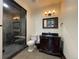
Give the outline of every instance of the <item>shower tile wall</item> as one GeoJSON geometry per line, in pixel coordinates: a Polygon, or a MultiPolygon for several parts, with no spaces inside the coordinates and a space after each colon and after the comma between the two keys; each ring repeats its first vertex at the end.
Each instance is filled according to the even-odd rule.
{"type": "Polygon", "coordinates": [[[4,38],[3,36],[4,41],[3,41],[6,46],[7,44],[6,45],[7,41],[11,40],[6,36],[10,35],[11,37],[12,33],[12,20],[11,22],[12,18],[11,14],[6,13],[5,9],[4,11],[3,16],[3,25],[4,23],[3,28],[3,32],[4,38]]]}

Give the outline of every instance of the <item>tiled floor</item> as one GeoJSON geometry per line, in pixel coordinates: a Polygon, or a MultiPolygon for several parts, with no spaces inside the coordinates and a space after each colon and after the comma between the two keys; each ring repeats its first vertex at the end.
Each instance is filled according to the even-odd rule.
{"type": "Polygon", "coordinates": [[[48,55],[44,53],[40,52],[37,50],[36,50],[32,52],[27,52],[27,49],[24,50],[20,53],[11,59],[61,59],[59,57],[48,55]]]}

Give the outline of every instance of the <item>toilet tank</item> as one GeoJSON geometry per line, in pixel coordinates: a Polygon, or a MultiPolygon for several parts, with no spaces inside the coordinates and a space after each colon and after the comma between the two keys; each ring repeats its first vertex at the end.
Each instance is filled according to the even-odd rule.
{"type": "Polygon", "coordinates": [[[37,40],[37,36],[31,36],[31,40],[37,41],[35,40],[37,40]]]}

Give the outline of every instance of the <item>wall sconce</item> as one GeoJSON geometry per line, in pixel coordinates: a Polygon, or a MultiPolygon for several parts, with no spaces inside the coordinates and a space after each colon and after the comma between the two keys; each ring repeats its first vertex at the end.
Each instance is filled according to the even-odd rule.
{"type": "Polygon", "coordinates": [[[48,11],[48,16],[51,16],[52,15],[51,11],[48,11]]]}
{"type": "Polygon", "coordinates": [[[47,12],[45,11],[44,15],[47,16],[55,15],[56,13],[56,11],[55,10],[51,11],[50,10],[47,12]]]}
{"type": "Polygon", "coordinates": [[[56,10],[54,10],[52,11],[53,15],[56,14],[56,10]]]}

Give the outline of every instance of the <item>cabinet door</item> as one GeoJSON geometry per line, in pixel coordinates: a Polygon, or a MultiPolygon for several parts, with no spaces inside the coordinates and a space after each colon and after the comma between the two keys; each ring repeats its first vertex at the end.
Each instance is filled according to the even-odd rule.
{"type": "Polygon", "coordinates": [[[48,50],[48,38],[46,37],[41,36],[40,39],[40,49],[47,50],[48,50]]]}
{"type": "Polygon", "coordinates": [[[60,51],[60,38],[56,37],[52,39],[51,48],[53,53],[59,53],[60,51]]]}

